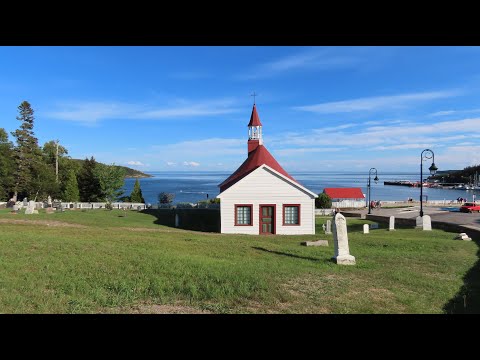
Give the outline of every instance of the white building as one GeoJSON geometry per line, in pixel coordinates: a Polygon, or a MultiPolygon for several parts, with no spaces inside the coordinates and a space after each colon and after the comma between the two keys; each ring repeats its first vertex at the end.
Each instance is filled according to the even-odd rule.
{"type": "Polygon", "coordinates": [[[286,172],[263,145],[262,126],[254,103],[248,129],[248,157],[244,162],[235,172],[219,185],[221,193],[216,197],[221,199],[220,203],[221,215],[221,233],[261,234],[315,234],[315,199],[318,195],[307,189],[286,172]]]}

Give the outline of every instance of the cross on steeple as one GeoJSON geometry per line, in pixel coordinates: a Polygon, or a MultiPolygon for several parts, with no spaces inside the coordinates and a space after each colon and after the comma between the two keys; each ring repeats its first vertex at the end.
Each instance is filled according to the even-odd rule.
{"type": "Polygon", "coordinates": [[[254,91],[253,94],[250,95],[254,97],[254,106],[255,104],[255,97],[259,95],[258,94],[257,95],[254,91]]]}

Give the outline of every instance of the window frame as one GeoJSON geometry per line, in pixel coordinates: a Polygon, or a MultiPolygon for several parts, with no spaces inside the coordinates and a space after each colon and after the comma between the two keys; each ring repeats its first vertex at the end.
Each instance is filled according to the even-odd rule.
{"type": "Polygon", "coordinates": [[[253,226],[253,204],[235,204],[234,207],[234,226],[253,226]],[[249,207],[250,209],[250,224],[239,224],[238,221],[237,208],[240,207],[249,207]]]}
{"type": "Polygon", "coordinates": [[[283,204],[282,213],[282,222],[283,226],[301,226],[301,204],[283,204]],[[286,207],[297,207],[298,209],[298,224],[289,224],[285,223],[285,213],[286,207]]]}

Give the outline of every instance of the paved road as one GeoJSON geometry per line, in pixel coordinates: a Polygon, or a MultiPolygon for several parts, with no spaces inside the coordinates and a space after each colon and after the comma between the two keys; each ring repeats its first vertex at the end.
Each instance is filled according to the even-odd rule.
{"type": "MultiPolygon", "coordinates": [[[[459,225],[465,225],[477,228],[480,230],[480,213],[465,213],[443,210],[441,209],[446,207],[444,206],[423,206],[424,215],[430,215],[433,221],[438,221],[458,224],[459,225]]],[[[420,206],[419,205],[407,208],[389,208],[373,209],[370,214],[375,215],[388,217],[393,215],[397,218],[416,218],[419,214],[420,206]]],[[[367,214],[367,210],[358,210],[354,211],[345,211],[349,213],[356,213],[367,214]]]]}

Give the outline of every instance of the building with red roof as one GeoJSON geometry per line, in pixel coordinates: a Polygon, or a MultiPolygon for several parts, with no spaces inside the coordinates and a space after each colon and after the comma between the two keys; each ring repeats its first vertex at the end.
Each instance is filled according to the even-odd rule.
{"type": "Polygon", "coordinates": [[[220,205],[221,213],[221,233],[262,234],[315,234],[315,216],[314,199],[319,196],[307,189],[284,170],[263,144],[263,126],[260,120],[255,103],[254,103],[248,127],[247,158],[226,180],[219,184],[220,193],[217,197],[221,199],[220,205]]]}
{"type": "Polygon", "coordinates": [[[332,200],[333,201],[339,201],[347,199],[352,200],[364,200],[365,196],[362,191],[361,188],[325,188],[323,192],[327,194],[332,200]]]}

